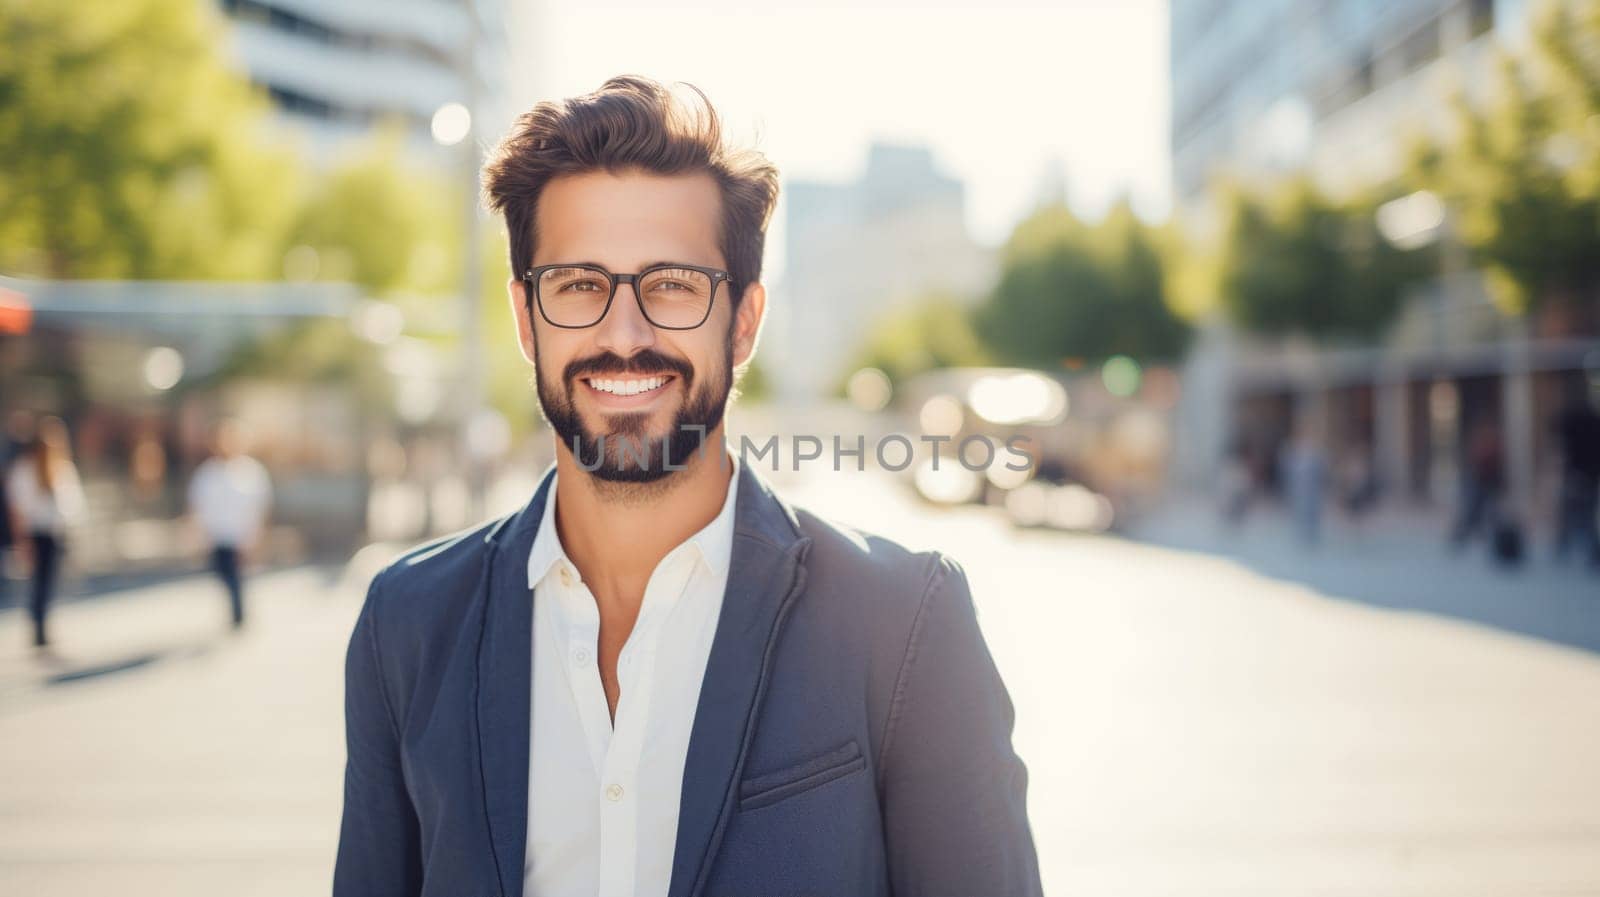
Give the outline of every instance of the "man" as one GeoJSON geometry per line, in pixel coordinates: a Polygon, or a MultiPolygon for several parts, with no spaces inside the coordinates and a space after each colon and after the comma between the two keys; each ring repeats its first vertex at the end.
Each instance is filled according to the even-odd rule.
{"type": "Polygon", "coordinates": [[[963,571],[952,560],[835,526],[788,504],[725,450],[722,418],[736,371],[752,358],[767,298],[759,279],[765,228],[777,196],[777,171],[759,154],[724,147],[714,111],[640,77],[617,77],[586,97],[540,104],[522,117],[486,167],[486,196],[508,225],[517,334],[557,441],[557,460],[522,511],[480,529],[414,550],[375,577],[348,648],[346,694],[348,763],[334,894],[532,897],[843,897],[847,895],[1037,895],[1041,885],[1025,807],[1026,771],[1010,745],[1014,710],[979,631],[963,571]]]}
{"type": "Polygon", "coordinates": [[[211,548],[211,565],[222,580],[230,598],[231,626],[236,631],[242,629],[244,622],[242,587],[242,555],[256,555],[271,501],[270,479],[265,469],[258,461],[244,453],[241,434],[236,424],[226,421],[218,425],[213,435],[213,455],[199,465],[190,482],[188,500],[194,518],[211,548]]]}

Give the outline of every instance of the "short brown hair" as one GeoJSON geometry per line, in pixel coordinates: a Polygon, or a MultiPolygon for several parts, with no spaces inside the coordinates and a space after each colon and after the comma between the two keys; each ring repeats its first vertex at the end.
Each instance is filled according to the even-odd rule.
{"type": "Polygon", "coordinates": [[[723,207],[718,239],[735,288],[732,299],[736,305],[744,288],[760,279],[765,235],[778,195],[778,170],[758,150],[726,146],[717,113],[702,90],[687,84],[699,101],[691,105],[656,80],[628,75],[610,78],[594,93],[564,100],[540,102],[521,116],[490,157],[484,169],[483,185],[486,205],[506,218],[512,272],[519,277],[531,267],[535,243],[535,212],[541,191],[549,181],[560,175],[599,170],[618,172],[634,169],[664,175],[709,172],[720,186],[723,207]]]}

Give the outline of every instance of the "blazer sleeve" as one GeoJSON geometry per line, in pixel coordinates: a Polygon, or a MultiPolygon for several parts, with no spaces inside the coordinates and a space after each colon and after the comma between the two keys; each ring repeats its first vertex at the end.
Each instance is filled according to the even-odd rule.
{"type": "Polygon", "coordinates": [[[404,780],[400,756],[399,726],[390,702],[384,680],[376,614],[383,573],[373,580],[351,637],[346,656],[345,687],[345,721],[347,752],[344,780],[344,802],[332,891],[335,897],[402,897],[421,893],[422,875],[419,826],[404,780]]]}
{"type": "Polygon", "coordinates": [[[896,897],[972,897],[1035,897],[1041,893],[1038,862],[1026,811],[1027,769],[1011,747],[1014,708],[981,633],[964,571],[952,560],[936,554],[936,566],[914,622],[893,699],[880,764],[886,842],[892,891],[896,897]]]}

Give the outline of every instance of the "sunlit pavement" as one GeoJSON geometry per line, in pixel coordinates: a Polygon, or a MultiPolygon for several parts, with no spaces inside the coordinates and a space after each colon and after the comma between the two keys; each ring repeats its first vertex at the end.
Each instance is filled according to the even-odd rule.
{"type": "MultiPolygon", "coordinates": [[[[984,629],[1017,707],[1016,745],[1030,767],[1030,809],[1049,893],[1111,895],[1600,895],[1600,655],[1433,614],[1398,612],[1266,578],[1237,562],[1111,539],[1014,530],[983,508],[933,512],[881,475],[828,473],[779,485],[796,501],[915,546],[951,552],[969,572],[984,629]]],[[[326,893],[337,826],[342,755],[340,673],[344,645],[361,593],[310,571],[290,571],[256,581],[250,631],[226,637],[221,592],[206,578],[63,607],[55,622],[63,657],[54,667],[30,659],[21,614],[0,617],[0,894],[259,895],[326,893]]],[[[1345,595],[1360,592],[1363,578],[1350,570],[1345,595]]],[[[1523,586],[1489,579],[1486,592],[1523,586]]]]}
{"type": "Polygon", "coordinates": [[[202,577],[63,606],[52,620],[61,659],[46,665],[30,658],[24,615],[11,610],[0,621],[0,895],[302,895],[327,893],[338,822],[343,756],[341,702],[343,650],[359,604],[359,589],[330,589],[326,575],[298,569],[256,579],[247,593],[250,626],[240,635],[227,634],[226,597],[214,579],[202,577]]]}
{"type": "MultiPolygon", "coordinates": [[[[813,503],[911,544],[948,551],[968,569],[983,627],[1018,709],[1015,742],[1031,772],[1030,809],[1048,893],[1110,895],[1467,895],[1600,894],[1600,656],[1464,622],[1341,600],[1256,574],[1236,562],[1111,539],[1012,530],[981,507],[934,514],[907,500],[898,485],[876,477],[825,474],[805,490],[813,503]]],[[[1440,564],[1385,565],[1376,572],[1429,589],[1440,564]]],[[[1493,577],[1478,566],[1476,600],[1528,591],[1519,580],[1493,577]]],[[[1347,594],[1397,588],[1346,569],[1347,594]]],[[[1592,626],[1599,599],[1583,617],[1592,626]]]]}

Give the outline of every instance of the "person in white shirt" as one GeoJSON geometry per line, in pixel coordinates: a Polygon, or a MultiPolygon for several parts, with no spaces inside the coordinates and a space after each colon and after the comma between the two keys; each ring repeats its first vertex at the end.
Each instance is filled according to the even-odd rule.
{"type": "Polygon", "coordinates": [[[269,475],[262,464],[244,452],[241,433],[233,422],[223,422],[214,433],[213,454],[197,468],[190,482],[188,500],[191,512],[211,547],[211,563],[228,591],[234,630],[242,628],[244,620],[242,573],[243,562],[257,555],[271,501],[271,485],[269,475]]]}
{"type": "Polygon", "coordinates": [[[66,425],[59,417],[48,417],[40,421],[37,432],[27,449],[11,466],[7,479],[7,498],[13,515],[15,532],[27,535],[19,541],[24,556],[31,559],[32,583],[29,608],[34,627],[34,646],[42,649],[49,645],[46,620],[65,548],[66,531],[83,515],[84,499],[78,473],[71,459],[70,440],[66,425]]]}

